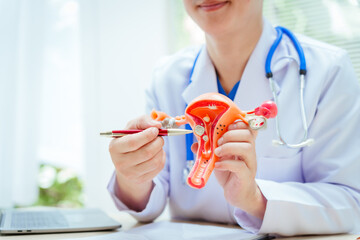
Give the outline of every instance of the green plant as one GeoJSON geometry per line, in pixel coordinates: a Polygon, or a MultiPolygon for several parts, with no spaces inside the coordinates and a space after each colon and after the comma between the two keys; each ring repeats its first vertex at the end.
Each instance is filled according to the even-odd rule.
{"type": "Polygon", "coordinates": [[[41,164],[39,174],[38,180],[39,188],[39,196],[37,201],[34,205],[48,206],[65,207],[83,207],[83,184],[77,175],[71,170],[53,166],[48,164],[41,164]]]}

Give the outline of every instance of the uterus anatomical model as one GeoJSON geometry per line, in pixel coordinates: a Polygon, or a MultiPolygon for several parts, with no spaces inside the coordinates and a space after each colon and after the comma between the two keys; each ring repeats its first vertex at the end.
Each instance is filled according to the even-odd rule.
{"type": "Polygon", "coordinates": [[[187,182],[189,186],[199,189],[205,186],[214,168],[215,162],[220,158],[214,154],[214,150],[218,147],[218,139],[228,130],[228,126],[238,120],[242,121],[252,129],[257,130],[265,127],[267,118],[274,118],[277,114],[277,107],[275,103],[270,101],[264,103],[259,107],[251,111],[241,111],[234,102],[224,95],[217,93],[206,93],[196,98],[189,104],[185,110],[185,115],[174,117],[170,117],[165,113],[153,110],[151,116],[154,120],[161,121],[164,128],[177,128],[184,124],[189,123],[198,142],[198,148],[195,162],[187,178],[187,182]]]}

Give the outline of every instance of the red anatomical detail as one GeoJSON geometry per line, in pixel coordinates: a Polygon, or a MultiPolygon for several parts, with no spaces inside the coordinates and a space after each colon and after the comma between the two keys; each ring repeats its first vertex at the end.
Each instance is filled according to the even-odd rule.
{"type": "Polygon", "coordinates": [[[218,147],[217,142],[220,137],[227,131],[228,126],[237,120],[241,120],[255,130],[263,128],[266,124],[266,119],[273,118],[277,115],[277,107],[275,103],[271,101],[264,102],[261,106],[253,110],[244,112],[240,110],[236,104],[230,98],[218,93],[206,93],[199,96],[189,103],[185,111],[185,116],[180,116],[172,118],[165,113],[154,110],[150,115],[154,120],[161,121],[167,127],[170,120],[175,120],[176,126],[169,127],[176,127],[184,124],[189,123],[199,143],[198,148],[196,161],[188,177],[187,181],[190,186],[198,189],[204,187],[210,176],[214,168],[215,163],[219,158],[214,154],[214,150],[218,147]]]}
{"type": "Polygon", "coordinates": [[[277,113],[277,106],[274,102],[270,101],[265,101],[261,106],[256,108],[254,111],[255,115],[259,116],[263,116],[263,117],[267,118],[267,119],[276,117],[277,113]]]}
{"type": "Polygon", "coordinates": [[[205,184],[213,169],[218,156],[213,154],[214,150],[217,146],[217,141],[226,130],[226,126],[217,122],[226,111],[227,111],[229,107],[226,103],[212,100],[206,101],[205,100],[197,102],[190,106],[186,111],[187,116],[191,118],[193,131],[199,143],[196,162],[188,177],[188,184],[195,188],[202,188],[205,184]]]}

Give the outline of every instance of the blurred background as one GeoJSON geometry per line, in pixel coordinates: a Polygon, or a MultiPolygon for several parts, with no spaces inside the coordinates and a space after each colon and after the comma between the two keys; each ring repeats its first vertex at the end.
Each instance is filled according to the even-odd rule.
{"type": "MultiPolygon", "coordinates": [[[[203,34],[186,15],[181,0],[132,0],[0,0],[0,208],[40,205],[70,207],[99,207],[109,212],[116,210],[105,187],[113,171],[113,167],[108,150],[109,139],[99,138],[99,131],[124,128],[127,121],[145,113],[144,90],[151,79],[153,67],[161,58],[189,45],[203,43],[203,34]]],[[[282,25],[294,31],[347,49],[360,79],[360,0],[264,0],[264,15],[275,25],[282,25]]]]}

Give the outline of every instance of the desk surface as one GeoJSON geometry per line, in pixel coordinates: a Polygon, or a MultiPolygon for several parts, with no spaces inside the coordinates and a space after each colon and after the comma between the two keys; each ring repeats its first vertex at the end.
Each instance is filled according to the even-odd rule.
{"type": "MultiPolygon", "coordinates": [[[[12,235],[4,236],[0,235],[0,240],[15,240],[19,239],[32,240],[49,240],[62,239],[77,238],[95,236],[102,236],[107,234],[114,233],[114,231],[102,231],[100,232],[90,232],[72,233],[50,234],[40,234],[18,235],[12,235]]],[[[139,223],[133,218],[129,215],[125,213],[118,212],[115,214],[110,214],[112,218],[118,221],[122,224],[122,228],[121,228],[116,231],[121,231],[126,230],[143,225],[143,224],[139,223]]],[[[283,238],[278,239],[295,240],[339,240],[356,240],[360,235],[329,235],[327,236],[308,236],[304,237],[304,236],[297,237],[283,238]]],[[[222,226],[221,224],[203,223],[195,222],[198,224],[206,224],[214,226],[222,226]]],[[[166,219],[159,217],[161,218],[155,221],[166,221],[166,219]]],[[[233,227],[231,226],[226,224],[226,227],[233,227]]],[[[237,226],[232,226],[235,228],[237,226]]]]}

